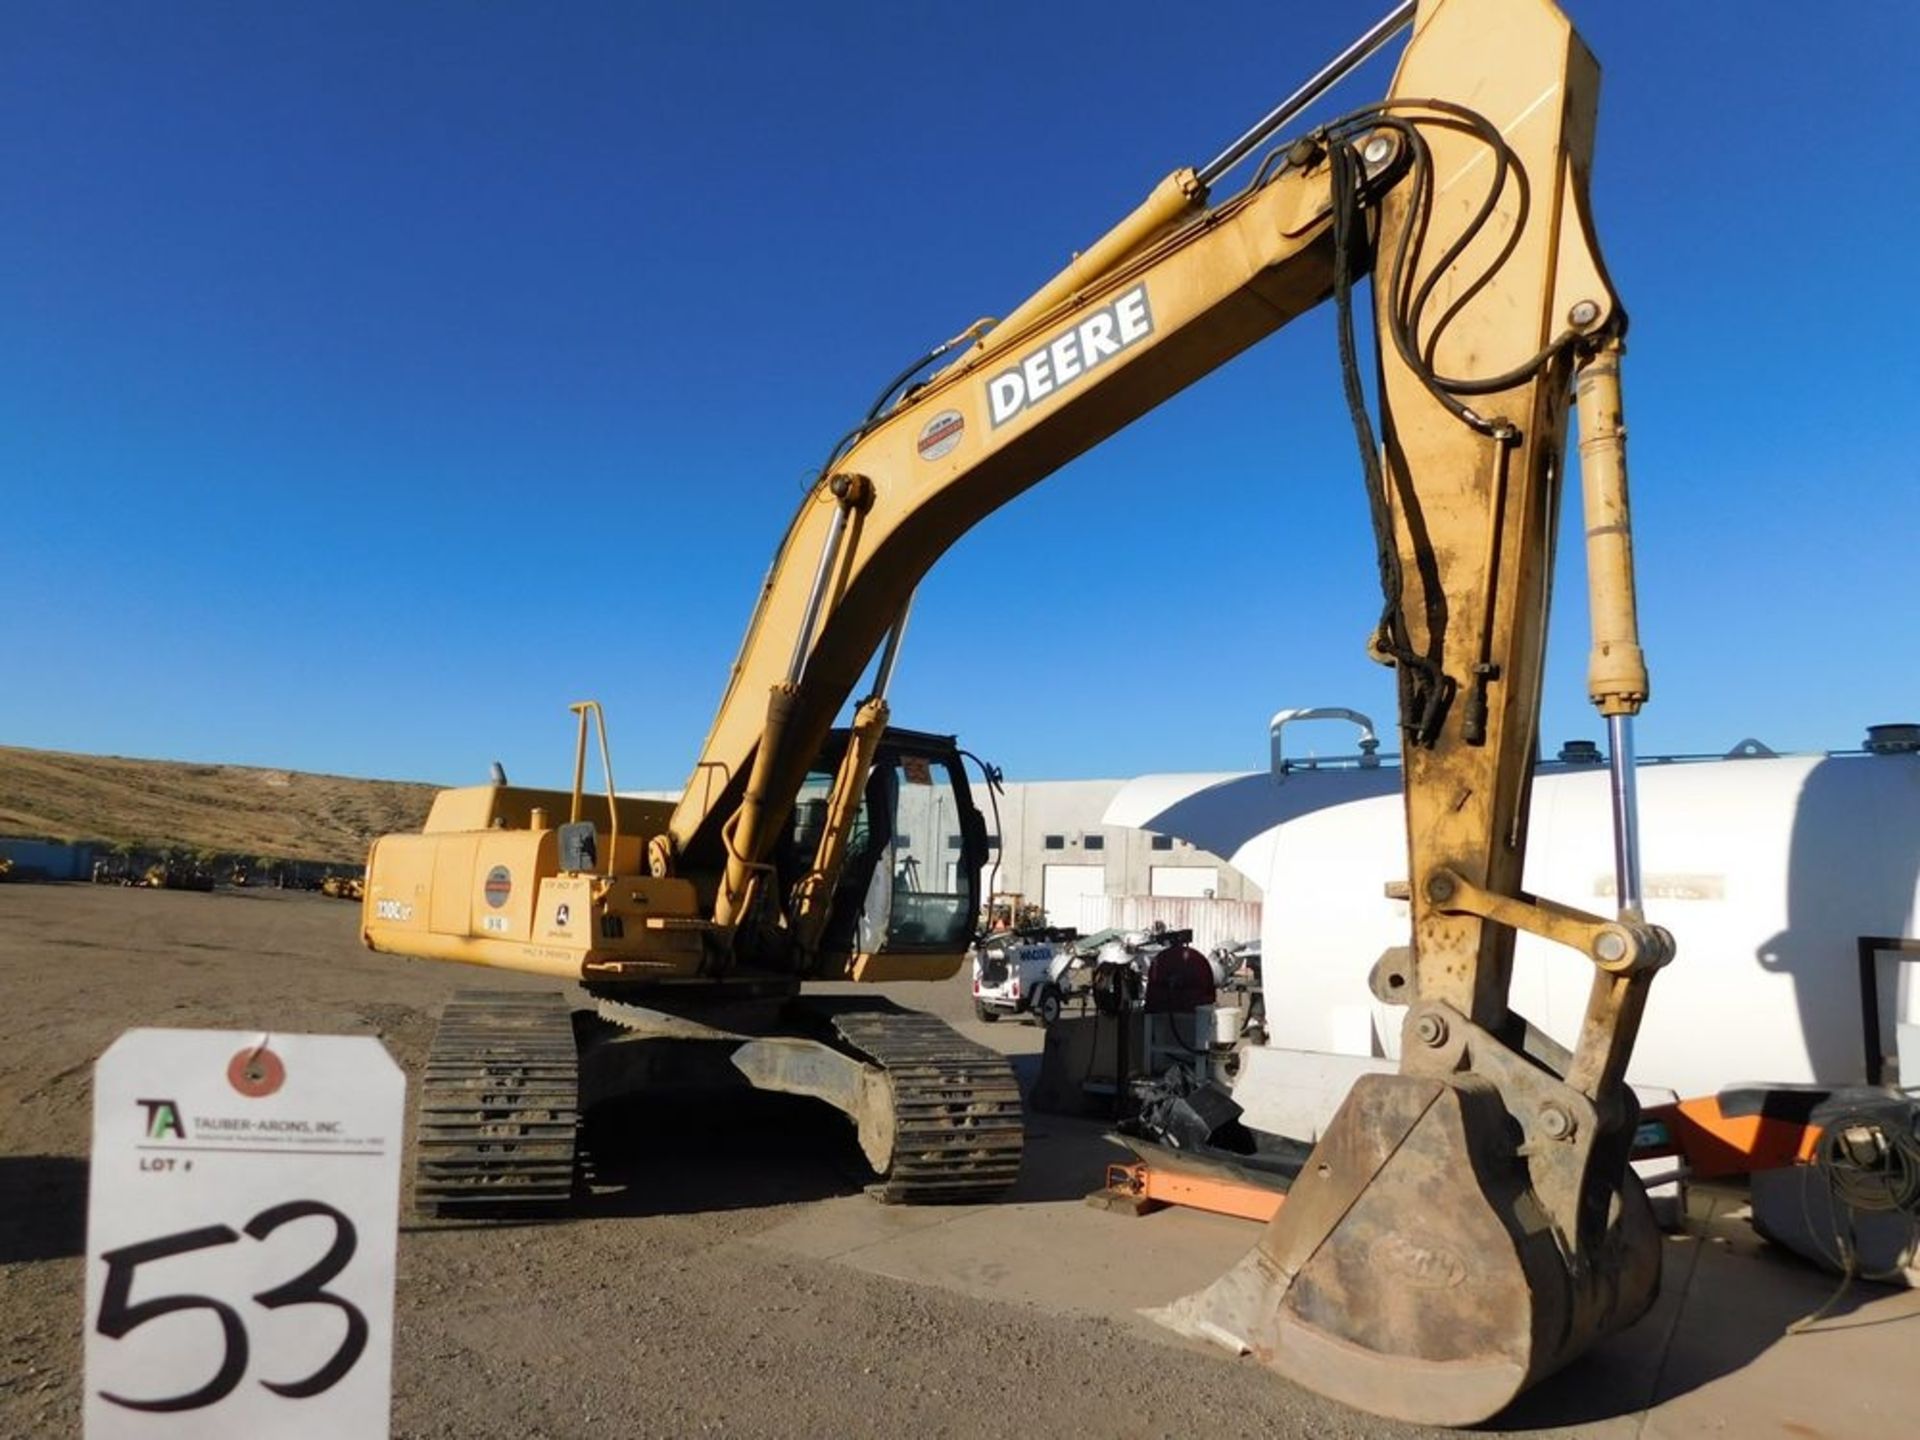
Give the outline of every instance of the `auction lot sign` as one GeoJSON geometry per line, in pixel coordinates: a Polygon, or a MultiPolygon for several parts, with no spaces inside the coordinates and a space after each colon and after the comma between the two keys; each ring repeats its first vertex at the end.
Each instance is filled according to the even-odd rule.
{"type": "Polygon", "coordinates": [[[88,1440],[373,1437],[389,1435],[393,1301],[405,1077],[372,1037],[340,1037],[136,1028],[117,1039],[96,1064],[88,1230],[85,1430],[88,1440]]]}

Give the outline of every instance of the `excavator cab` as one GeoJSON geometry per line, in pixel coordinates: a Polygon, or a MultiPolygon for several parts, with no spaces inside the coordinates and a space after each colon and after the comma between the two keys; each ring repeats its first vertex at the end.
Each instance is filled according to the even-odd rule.
{"type": "MultiPolygon", "coordinates": [[[[889,727],[880,739],[846,842],[846,855],[833,894],[813,973],[825,979],[942,979],[954,974],[974,937],[980,906],[980,875],[989,855],[985,822],[977,809],[954,738],[889,727]]],[[[784,892],[791,893],[807,876],[829,818],[832,793],[852,732],[832,730],[800,787],[774,862],[784,892]]]]}
{"type": "MultiPolygon", "coordinates": [[[[420,834],[385,836],[371,850],[361,935],[369,946],[444,959],[498,965],[603,984],[672,977],[703,981],[723,974],[695,883],[677,875],[648,873],[649,840],[665,829],[672,803],[617,794],[591,795],[583,787],[590,718],[600,712],[595,702],[582,702],[574,789],[571,793],[492,784],[441,792],[420,834]]],[[[946,979],[957,973],[976,932],[988,838],[953,737],[875,725],[865,736],[848,729],[831,730],[796,793],[791,815],[766,865],[785,905],[768,907],[749,964],[817,979],[946,979]],[[821,853],[843,785],[850,812],[824,863],[821,853]]]]}

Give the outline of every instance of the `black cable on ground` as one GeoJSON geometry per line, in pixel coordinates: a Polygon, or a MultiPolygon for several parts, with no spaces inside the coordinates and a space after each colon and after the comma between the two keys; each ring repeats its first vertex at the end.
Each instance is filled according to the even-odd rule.
{"type": "MultiPolygon", "coordinates": [[[[1904,1268],[1899,1260],[1887,1271],[1860,1270],[1856,1219],[1862,1215],[1904,1213],[1908,1218],[1908,1240],[1902,1251],[1908,1265],[1920,1260],[1920,1130],[1920,1108],[1909,1104],[1904,1127],[1896,1122],[1896,1104],[1847,1109],[1821,1119],[1822,1132],[1812,1164],[1827,1187],[1835,1248],[1833,1259],[1842,1266],[1841,1284],[1817,1310],[1786,1327],[1787,1336],[1808,1332],[1833,1311],[1857,1279],[1884,1280],[1896,1278],[1904,1268]],[[1878,1154],[1872,1163],[1863,1163],[1856,1150],[1865,1134],[1877,1135],[1878,1154]]],[[[1811,1236],[1815,1233],[1806,1188],[1802,1189],[1802,1217],[1811,1236]]]]}

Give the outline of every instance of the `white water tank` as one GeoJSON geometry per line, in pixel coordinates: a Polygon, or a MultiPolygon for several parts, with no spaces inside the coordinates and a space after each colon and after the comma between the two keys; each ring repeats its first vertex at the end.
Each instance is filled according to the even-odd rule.
{"type": "MultiPolygon", "coordinates": [[[[1641,1084],[1699,1096],[1744,1081],[1861,1083],[1874,1044],[1890,1052],[1899,1025],[1920,1020],[1902,1011],[1920,983],[1898,984],[1899,969],[1920,964],[1920,952],[1875,951],[1869,942],[1911,938],[1920,928],[1920,729],[1876,726],[1867,753],[1756,758],[1643,763],[1638,767],[1646,917],[1675,933],[1678,956],[1655,980],[1629,1077],[1641,1084]],[[1876,990],[1882,1039],[1867,1034],[1863,986],[1876,990]]],[[[1223,855],[1264,887],[1263,964],[1267,1028],[1273,1045],[1354,1056],[1397,1053],[1401,1011],[1373,1000],[1366,975],[1383,950],[1409,940],[1409,906],[1384,894],[1387,883],[1407,880],[1399,771],[1385,768],[1299,770],[1277,785],[1271,775],[1142,777],[1116,796],[1106,819],[1179,836],[1223,855]]],[[[1604,765],[1543,764],[1535,782],[1524,883],[1531,892],[1608,915],[1614,908],[1608,774],[1604,765]]],[[[1516,945],[1511,1005],[1566,1045],[1575,1041],[1594,970],[1572,951],[1523,934],[1516,945]]]]}

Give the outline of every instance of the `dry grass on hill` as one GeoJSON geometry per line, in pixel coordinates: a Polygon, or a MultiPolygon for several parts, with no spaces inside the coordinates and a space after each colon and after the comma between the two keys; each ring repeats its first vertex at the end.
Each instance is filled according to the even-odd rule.
{"type": "Polygon", "coordinates": [[[379,834],[420,828],[436,787],[408,782],[366,780],[274,769],[133,759],[0,747],[0,833],[66,840],[90,839],[152,847],[174,846],[236,854],[345,863],[363,863],[369,842],[379,834]]]}

